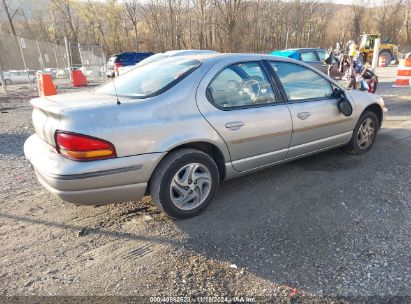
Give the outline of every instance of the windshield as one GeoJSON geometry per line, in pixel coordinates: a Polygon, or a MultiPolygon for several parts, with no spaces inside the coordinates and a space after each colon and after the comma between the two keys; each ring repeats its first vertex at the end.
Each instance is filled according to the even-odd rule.
{"type": "Polygon", "coordinates": [[[104,84],[96,89],[96,93],[101,93],[115,95],[127,97],[145,98],[160,94],[173,86],[200,66],[201,62],[196,60],[181,58],[169,58],[150,63],[134,69],[104,84]],[[115,82],[115,86],[114,88],[113,82],[115,82]]]}

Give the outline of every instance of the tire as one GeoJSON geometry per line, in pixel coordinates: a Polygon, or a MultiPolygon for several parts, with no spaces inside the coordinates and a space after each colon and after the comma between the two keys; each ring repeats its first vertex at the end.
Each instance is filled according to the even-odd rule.
{"type": "Polygon", "coordinates": [[[5,85],[10,85],[11,84],[11,80],[7,79],[5,79],[5,85]]]}
{"type": "Polygon", "coordinates": [[[150,192],[155,204],[170,217],[178,219],[182,219],[192,217],[197,215],[205,208],[209,205],[218,189],[219,181],[219,172],[216,164],[212,158],[206,153],[192,149],[182,149],[171,153],[162,160],[155,170],[151,179],[150,186],[150,192]],[[196,173],[197,177],[194,177],[196,173]]]}
{"type": "Polygon", "coordinates": [[[388,51],[381,51],[379,55],[379,57],[385,57],[385,61],[387,66],[390,65],[390,64],[393,59],[393,58],[392,54],[388,51]]]}
{"type": "Polygon", "coordinates": [[[375,141],[377,133],[379,128],[379,124],[378,119],[375,113],[371,111],[367,111],[362,114],[355,127],[353,133],[351,140],[344,148],[345,151],[351,154],[358,155],[364,154],[370,150],[375,141]],[[369,127],[367,128],[367,121],[369,123],[369,127]],[[367,134],[371,135],[364,135],[364,131],[367,134]],[[371,133],[371,128],[373,130],[371,133]],[[366,128],[368,129],[364,130],[366,128]]]}

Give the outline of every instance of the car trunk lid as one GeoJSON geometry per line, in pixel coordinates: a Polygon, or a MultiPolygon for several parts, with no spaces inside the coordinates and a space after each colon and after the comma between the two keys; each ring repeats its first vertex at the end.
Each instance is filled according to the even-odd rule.
{"type": "MultiPolygon", "coordinates": [[[[111,103],[115,105],[117,100],[115,96],[101,94],[97,94],[93,92],[80,92],[78,93],[64,94],[44,97],[36,98],[30,101],[33,107],[34,107],[32,115],[33,125],[38,136],[49,144],[55,146],[55,138],[54,138],[56,130],[58,130],[60,122],[64,115],[66,110],[83,107],[89,107],[98,106],[111,103]]],[[[126,98],[122,98],[123,101],[126,98]]]]}

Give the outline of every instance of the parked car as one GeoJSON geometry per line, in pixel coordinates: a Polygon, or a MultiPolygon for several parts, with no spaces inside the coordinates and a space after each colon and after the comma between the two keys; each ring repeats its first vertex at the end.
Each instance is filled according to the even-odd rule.
{"type": "Polygon", "coordinates": [[[287,57],[302,61],[315,67],[321,71],[327,74],[327,66],[323,63],[326,56],[327,50],[319,48],[294,48],[292,49],[280,50],[272,52],[271,54],[277,56],[287,57]]]}
{"type": "Polygon", "coordinates": [[[64,201],[80,204],[102,204],[134,200],[150,193],[156,205],[173,218],[185,218],[196,215],[208,205],[217,191],[220,182],[271,166],[330,149],[341,147],[353,154],[363,154],[371,148],[387,111],[382,98],[374,94],[344,89],[336,82],[311,66],[296,60],[268,55],[238,54],[217,54],[171,57],[139,67],[91,91],[36,98],[32,100],[35,134],[28,138],[24,146],[25,155],[31,164],[41,184],[64,201]]]}
{"type": "Polygon", "coordinates": [[[85,75],[87,77],[97,79],[103,77],[104,75],[101,67],[94,66],[90,66],[86,67],[83,66],[78,69],[81,70],[84,76],[85,75]]]}
{"type": "Polygon", "coordinates": [[[130,66],[132,66],[138,63],[142,60],[154,54],[151,52],[125,52],[120,54],[116,54],[111,57],[110,58],[107,63],[107,67],[106,76],[109,77],[114,77],[118,75],[118,73],[117,69],[121,67],[130,66]]]}
{"type": "Polygon", "coordinates": [[[71,76],[69,76],[72,71],[79,70],[79,67],[69,67],[62,69],[58,69],[56,75],[57,78],[60,79],[68,78],[71,76]]]}
{"type": "Polygon", "coordinates": [[[172,57],[191,55],[206,54],[211,54],[216,53],[216,51],[208,50],[171,50],[173,51],[169,51],[162,53],[158,53],[151,56],[141,61],[137,64],[133,66],[122,67],[118,68],[119,74],[120,75],[124,74],[126,72],[136,67],[140,66],[167,58],[172,57]]]}
{"type": "Polygon", "coordinates": [[[6,85],[15,84],[22,84],[27,83],[30,81],[32,83],[36,83],[37,79],[37,77],[35,71],[29,70],[28,73],[24,70],[11,70],[3,73],[4,78],[5,82],[6,85]]]}
{"type": "Polygon", "coordinates": [[[68,76],[68,74],[66,70],[64,69],[58,69],[56,74],[56,78],[59,79],[67,78],[68,76]]]}
{"type": "Polygon", "coordinates": [[[128,71],[132,70],[133,68],[147,64],[153,62],[161,60],[166,58],[173,57],[189,55],[207,54],[211,54],[216,53],[216,51],[208,50],[171,50],[173,51],[169,51],[162,53],[158,53],[151,56],[141,61],[137,64],[118,68],[118,75],[121,75],[128,71]]]}

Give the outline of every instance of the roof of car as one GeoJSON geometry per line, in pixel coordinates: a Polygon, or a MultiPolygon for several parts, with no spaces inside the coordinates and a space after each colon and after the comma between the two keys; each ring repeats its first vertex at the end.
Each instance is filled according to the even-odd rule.
{"type": "Polygon", "coordinates": [[[174,56],[190,55],[201,54],[217,53],[216,51],[210,50],[205,50],[192,49],[188,50],[172,50],[164,52],[163,54],[171,57],[174,56]]]}
{"type": "Polygon", "coordinates": [[[284,50],[287,51],[297,51],[301,50],[308,51],[325,50],[323,48],[291,48],[284,50]]]}
{"type": "Polygon", "coordinates": [[[220,53],[216,52],[214,53],[197,54],[191,55],[183,55],[180,57],[185,58],[190,58],[200,60],[202,61],[215,60],[230,58],[249,60],[274,59],[272,58],[283,59],[285,58],[283,57],[275,56],[268,54],[246,53],[220,53]]]}

